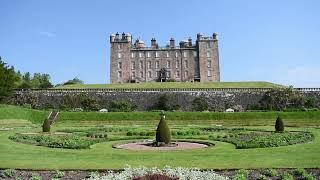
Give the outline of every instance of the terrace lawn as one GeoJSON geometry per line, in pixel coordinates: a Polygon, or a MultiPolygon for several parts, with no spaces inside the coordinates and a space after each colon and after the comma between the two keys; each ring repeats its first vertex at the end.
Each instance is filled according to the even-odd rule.
{"type": "MultiPolygon", "coordinates": [[[[292,127],[286,127],[287,130],[310,131],[315,135],[315,140],[309,143],[270,148],[240,149],[235,149],[234,145],[228,143],[213,141],[217,146],[205,149],[165,152],[139,151],[134,151],[117,149],[111,148],[112,144],[116,143],[121,141],[106,142],[93,145],[91,149],[75,150],[43,147],[13,142],[7,138],[17,132],[41,132],[41,122],[47,116],[47,112],[2,105],[0,109],[0,168],[33,169],[121,169],[127,164],[134,166],[162,167],[166,165],[174,166],[195,167],[208,169],[259,168],[320,168],[320,162],[319,150],[320,146],[320,112],[298,112],[286,113],[282,112],[248,113],[193,113],[175,112],[167,113],[167,119],[171,127],[176,129],[184,127],[209,126],[213,124],[221,124],[234,127],[246,127],[272,130],[274,128],[273,124],[278,113],[283,115],[284,123],[292,127]],[[14,128],[7,130],[3,130],[7,127],[14,128]]],[[[101,127],[105,125],[116,127],[125,126],[132,126],[155,128],[159,118],[158,112],[117,113],[81,113],[61,112],[61,115],[57,123],[52,126],[53,131],[64,129],[96,127],[101,127]]]]}
{"type": "Polygon", "coordinates": [[[91,89],[100,88],[121,89],[160,89],[171,88],[178,89],[199,88],[270,88],[285,87],[281,85],[268,82],[259,81],[255,82],[254,81],[248,82],[217,82],[203,83],[197,82],[193,83],[187,82],[189,83],[181,82],[169,82],[161,83],[155,82],[141,83],[128,83],[106,84],[84,84],[68,85],[55,87],[55,88],[60,89],[80,89],[93,88],[91,89]]]}

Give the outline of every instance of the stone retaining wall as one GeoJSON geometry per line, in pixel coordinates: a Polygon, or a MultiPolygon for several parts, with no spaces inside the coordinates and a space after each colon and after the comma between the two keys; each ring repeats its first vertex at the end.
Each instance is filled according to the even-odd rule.
{"type": "MultiPolygon", "coordinates": [[[[212,110],[219,111],[223,111],[228,108],[239,105],[246,109],[250,105],[257,104],[261,99],[266,91],[271,89],[256,88],[246,89],[238,88],[240,89],[184,89],[186,90],[172,89],[134,90],[122,89],[124,90],[102,89],[81,89],[71,90],[63,89],[39,90],[17,91],[15,93],[11,100],[12,104],[31,104],[34,108],[38,108],[40,109],[49,107],[58,108],[65,100],[69,96],[85,95],[96,99],[102,108],[106,108],[108,103],[113,100],[127,100],[136,105],[138,111],[149,110],[156,105],[161,95],[166,94],[169,98],[171,105],[179,105],[182,110],[191,110],[192,106],[192,101],[197,97],[202,97],[206,99],[212,110]]],[[[306,90],[300,89],[295,89],[308,96],[316,97],[319,104],[320,100],[320,89],[316,88],[306,90]]]]}

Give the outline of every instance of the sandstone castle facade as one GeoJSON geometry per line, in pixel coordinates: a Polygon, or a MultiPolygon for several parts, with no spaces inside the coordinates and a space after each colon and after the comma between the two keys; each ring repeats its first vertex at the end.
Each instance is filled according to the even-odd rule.
{"type": "Polygon", "coordinates": [[[220,76],[218,43],[217,33],[214,33],[211,37],[206,37],[199,33],[194,44],[191,38],[180,42],[177,47],[173,38],[170,39],[170,43],[164,47],[159,47],[155,38],[151,38],[151,47],[146,47],[144,41],[137,39],[133,44],[132,40],[132,36],[128,33],[120,35],[118,33],[110,35],[110,71],[111,83],[143,82],[158,81],[167,81],[190,82],[196,81],[203,82],[220,82],[220,76]]]}

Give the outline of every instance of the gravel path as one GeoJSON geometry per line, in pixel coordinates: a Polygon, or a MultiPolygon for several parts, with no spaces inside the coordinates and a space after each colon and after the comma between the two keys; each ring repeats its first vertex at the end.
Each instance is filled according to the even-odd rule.
{"type": "Polygon", "coordinates": [[[134,142],[136,143],[132,143],[122,144],[115,147],[119,148],[133,150],[145,150],[160,151],[165,150],[163,151],[178,150],[183,150],[196,149],[209,147],[207,145],[198,143],[184,142],[174,142],[178,145],[177,146],[169,147],[168,146],[158,147],[149,146],[148,144],[150,144],[147,142],[134,142]]]}

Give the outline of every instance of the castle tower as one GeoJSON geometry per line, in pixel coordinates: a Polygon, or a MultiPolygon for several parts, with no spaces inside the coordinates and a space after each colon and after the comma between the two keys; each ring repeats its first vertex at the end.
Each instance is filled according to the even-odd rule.
{"type": "Polygon", "coordinates": [[[218,40],[218,35],[215,33],[213,33],[212,37],[205,37],[200,33],[198,34],[197,35],[197,40],[196,42],[198,51],[199,63],[200,81],[203,82],[220,82],[220,74],[219,61],[218,40]]]}
{"type": "Polygon", "coordinates": [[[128,82],[130,78],[130,52],[132,41],[132,36],[129,34],[122,33],[122,34],[121,38],[117,32],[116,35],[112,34],[111,36],[110,34],[110,79],[111,83],[119,83],[128,82]]]}

